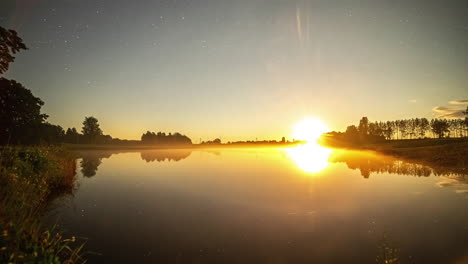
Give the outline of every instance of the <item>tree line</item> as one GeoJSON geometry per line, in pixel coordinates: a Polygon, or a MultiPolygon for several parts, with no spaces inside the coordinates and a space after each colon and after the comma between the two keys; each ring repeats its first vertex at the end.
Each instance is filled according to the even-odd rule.
{"type": "Polygon", "coordinates": [[[326,134],[331,137],[340,140],[351,142],[376,142],[386,140],[415,139],[432,138],[468,137],[468,106],[465,112],[464,110],[465,118],[463,119],[439,119],[437,118],[429,120],[426,118],[416,118],[399,120],[382,122],[383,121],[373,122],[369,122],[368,117],[363,117],[360,121],[358,125],[351,125],[347,127],[345,132],[330,132],[326,134]]]}
{"type": "MultiPolygon", "coordinates": [[[[41,112],[41,109],[44,103],[41,99],[33,95],[31,91],[15,80],[11,80],[1,77],[0,80],[0,145],[11,145],[54,144],[64,143],[79,144],[138,144],[142,143],[155,144],[191,144],[191,140],[186,136],[179,133],[170,134],[148,132],[142,136],[141,141],[133,140],[122,140],[117,138],[113,138],[109,135],[104,135],[97,118],[91,116],[84,119],[81,133],[75,128],[69,128],[65,131],[61,126],[52,124],[47,121],[48,115],[41,112]]],[[[10,30],[0,27],[0,74],[4,74],[15,59],[14,55],[22,50],[28,49],[15,30],[10,30]]]]}
{"type": "Polygon", "coordinates": [[[147,144],[154,144],[171,145],[188,144],[192,144],[192,140],[188,137],[177,132],[173,134],[171,133],[166,134],[165,132],[158,132],[156,133],[148,131],[142,135],[141,138],[141,142],[147,144]]]}

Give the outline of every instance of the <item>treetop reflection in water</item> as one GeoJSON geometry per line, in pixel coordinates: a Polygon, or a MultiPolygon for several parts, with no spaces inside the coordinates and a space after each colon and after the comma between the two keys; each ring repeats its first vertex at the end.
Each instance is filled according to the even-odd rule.
{"type": "MultiPolygon", "coordinates": [[[[95,176],[99,166],[104,158],[110,158],[114,154],[129,152],[133,152],[134,151],[116,150],[87,150],[83,151],[75,151],[75,157],[81,159],[80,163],[82,175],[86,177],[90,177],[95,176]]],[[[179,161],[186,158],[191,155],[191,150],[184,150],[182,149],[178,150],[163,149],[159,150],[139,150],[141,155],[141,159],[150,162],[179,161]]]]}

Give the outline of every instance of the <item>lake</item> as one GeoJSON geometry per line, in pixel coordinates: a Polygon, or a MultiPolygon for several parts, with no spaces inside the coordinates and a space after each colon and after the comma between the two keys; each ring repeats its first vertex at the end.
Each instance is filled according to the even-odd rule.
{"type": "Polygon", "coordinates": [[[69,235],[74,235],[86,241],[88,263],[358,263],[468,263],[468,176],[455,174],[366,152],[324,149],[320,147],[301,146],[296,148],[218,149],[107,151],[76,151],[78,170],[77,191],[72,195],[55,200],[45,221],[50,224],[55,223],[69,235]]]}

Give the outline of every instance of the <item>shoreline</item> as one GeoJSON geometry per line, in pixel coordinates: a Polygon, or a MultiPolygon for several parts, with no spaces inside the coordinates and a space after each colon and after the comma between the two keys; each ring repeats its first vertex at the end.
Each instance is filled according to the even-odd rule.
{"type": "Polygon", "coordinates": [[[387,141],[376,143],[353,144],[339,143],[328,144],[324,143],[320,144],[326,147],[341,149],[357,150],[366,151],[372,151],[382,155],[391,156],[400,159],[425,165],[432,167],[448,169],[456,173],[468,173],[468,138],[456,138],[454,139],[423,139],[387,141]]]}
{"type": "Polygon", "coordinates": [[[154,150],[177,149],[203,149],[226,148],[285,148],[297,146],[302,143],[279,143],[275,144],[257,143],[233,144],[208,144],[204,145],[200,144],[182,145],[147,145],[133,144],[129,145],[107,144],[70,144],[66,143],[61,145],[68,150],[154,150]]]}

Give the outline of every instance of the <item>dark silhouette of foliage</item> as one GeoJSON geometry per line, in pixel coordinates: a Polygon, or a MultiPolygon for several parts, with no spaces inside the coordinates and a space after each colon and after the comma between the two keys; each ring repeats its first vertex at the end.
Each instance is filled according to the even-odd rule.
{"type": "Polygon", "coordinates": [[[36,137],[41,124],[45,121],[48,116],[45,114],[41,114],[41,108],[44,104],[42,100],[36,97],[27,89],[19,83],[13,80],[8,80],[4,78],[0,78],[0,140],[2,144],[18,144],[37,143],[32,141],[38,141],[36,140],[32,140],[31,136],[36,137]]]}
{"type": "Polygon", "coordinates": [[[16,31],[12,30],[8,30],[0,26],[0,74],[4,73],[8,70],[9,66],[15,59],[13,55],[22,50],[28,50],[22,39],[18,35],[16,31]]]}
{"type": "Polygon", "coordinates": [[[401,120],[382,122],[369,122],[367,118],[363,117],[360,121],[359,128],[353,125],[347,127],[346,132],[332,132],[326,133],[326,137],[323,138],[327,143],[332,144],[340,142],[354,144],[377,142],[382,140],[421,139],[429,137],[435,138],[454,137],[468,137],[468,110],[467,108],[465,119],[433,119],[430,121],[425,118],[416,118],[401,120]]]}
{"type": "Polygon", "coordinates": [[[155,133],[153,132],[148,131],[142,135],[141,138],[141,142],[144,144],[151,144],[151,145],[155,144],[166,145],[191,145],[192,143],[191,139],[188,137],[177,132],[173,134],[170,133],[166,135],[166,133],[162,132],[155,133]]]}
{"type": "Polygon", "coordinates": [[[85,117],[85,119],[83,122],[82,132],[86,143],[99,143],[100,140],[99,140],[103,133],[98,122],[97,118],[96,118],[92,116],[88,117],[85,117]]]}
{"type": "Polygon", "coordinates": [[[203,145],[220,145],[222,144],[221,139],[217,138],[211,141],[206,141],[206,142],[204,141],[200,143],[203,145]]]}
{"type": "Polygon", "coordinates": [[[364,136],[368,135],[369,123],[368,119],[367,117],[363,117],[360,121],[358,128],[359,133],[364,136]]]}
{"type": "MultiPolygon", "coordinates": [[[[64,132],[61,127],[45,122],[48,116],[41,113],[41,108],[45,103],[39,98],[34,96],[31,91],[16,81],[0,78],[0,144],[56,144],[62,142],[64,137],[64,132]]],[[[15,31],[5,29],[0,26],[0,74],[7,71],[10,63],[15,59],[13,55],[23,49],[27,49],[26,47],[15,31]]]]}
{"type": "Polygon", "coordinates": [[[450,126],[448,121],[443,119],[436,119],[431,121],[431,128],[434,133],[440,138],[443,138],[445,134],[445,133],[449,132],[449,128],[450,126]]]}
{"type": "Polygon", "coordinates": [[[64,142],[68,143],[77,144],[80,142],[80,138],[83,136],[81,135],[77,132],[76,128],[68,128],[65,134],[64,138],[64,142]]]}
{"type": "Polygon", "coordinates": [[[85,121],[84,119],[83,124],[82,132],[84,136],[98,136],[102,135],[102,131],[100,128],[98,121],[95,117],[91,116],[89,117],[85,117],[85,121]]]}
{"type": "Polygon", "coordinates": [[[35,137],[39,136],[39,143],[44,144],[58,144],[63,142],[65,137],[65,133],[62,127],[57,125],[55,125],[51,124],[47,122],[40,125],[39,133],[40,134],[35,137]]]}

